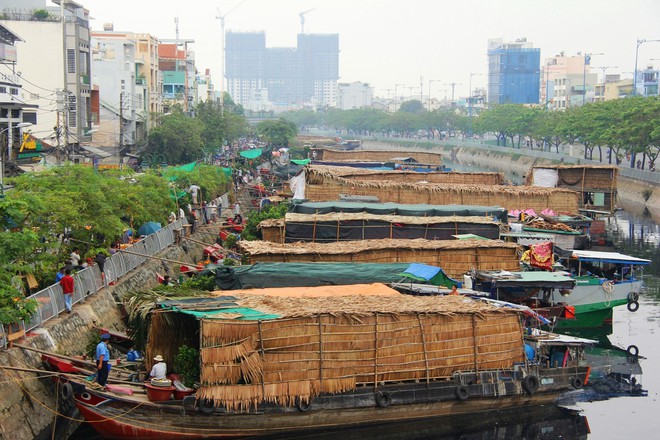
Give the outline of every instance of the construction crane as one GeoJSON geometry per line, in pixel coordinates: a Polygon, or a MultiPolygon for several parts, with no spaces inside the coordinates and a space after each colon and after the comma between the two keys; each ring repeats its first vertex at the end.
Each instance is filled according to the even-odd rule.
{"type": "Polygon", "coordinates": [[[225,71],[225,18],[232,12],[244,3],[247,0],[242,0],[233,7],[229,9],[226,13],[222,14],[219,7],[217,10],[217,14],[216,19],[220,20],[221,30],[221,70],[220,87],[221,101],[225,90],[224,86],[225,78],[224,79],[225,71]]]}
{"type": "Polygon", "coordinates": [[[299,13],[300,20],[301,24],[301,34],[304,34],[305,14],[311,12],[316,9],[315,7],[299,13]]]}

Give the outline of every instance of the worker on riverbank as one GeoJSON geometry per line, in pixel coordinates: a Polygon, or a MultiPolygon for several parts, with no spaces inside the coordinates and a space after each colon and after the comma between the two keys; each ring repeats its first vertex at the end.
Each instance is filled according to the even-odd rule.
{"type": "Polygon", "coordinates": [[[104,389],[106,385],[109,371],[108,367],[108,363],[110,355],[109,350],[107,345],[109,341],[110,337],[110,333],[103,333],[101,336],[101,342],[97,345],[96,350],[97,381],[104,389]]]}

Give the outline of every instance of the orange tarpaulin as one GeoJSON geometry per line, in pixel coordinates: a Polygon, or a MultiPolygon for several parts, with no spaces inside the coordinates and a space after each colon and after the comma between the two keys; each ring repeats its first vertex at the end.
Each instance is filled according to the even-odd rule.
{"type": "Polygon", "coordinates": [[[263,296],[292,297],[322,297],[359,295],[378,296],[401,296],[399,292],[381,283],[375,283],[371,284],[341,285],[335,285],[312,287],[297,287],[275,288],[253,289],[222,291],[213,292],[218,295],[237,294],[245,293],[250,294],[257,294],[263,296]]]}

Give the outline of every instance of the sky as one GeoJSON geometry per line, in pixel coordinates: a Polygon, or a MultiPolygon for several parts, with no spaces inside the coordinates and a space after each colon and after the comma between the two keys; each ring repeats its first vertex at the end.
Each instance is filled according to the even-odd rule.
{"type": "MultiPolygon", "coordinates": [[[[175,39],[175,17],[179,17],[179,38],[196,40],[192,46],[199,72],[210,67],[216,90],[220,90],[221,52],[221,25],[216,16],[225,15],[225,31],[265,31],[267,47],[295,47],[297,34],[302,31],[299,13],[306,11],[304,32],[309,33],[339,33],[339,82],[363,81],[373,86],[377,96],[386,97],[398,87],[398,95],[420,96],[420,82],[426,97],[430,84],[433,98],[451,97],[451,83],[455,83],[456,98],[467,95],[471,77],[472,89],[487,85],[487,43],[490,38],[503,38],[506,42],[524,38],[541,51],[541,62],[563,51],[567,56],[582,53],[592,53],[592,63],[600,77],[604,67],[607,74],[619,73],[632,78],[638,39],[660,40],[660,0],[307,0],[121,0],[76,0],[90,11],[92,30],[102,30],[104,23],[114,23],[114,31],[129,31],[152,34],[161,39],[175,39]]],[[[660,67],[660,42],[647,41],[638,47],[638,70],[650,64],[660,67]]]]}

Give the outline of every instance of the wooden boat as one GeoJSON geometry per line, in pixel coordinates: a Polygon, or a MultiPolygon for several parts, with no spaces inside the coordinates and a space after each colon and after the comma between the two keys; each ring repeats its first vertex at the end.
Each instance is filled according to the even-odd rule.
{"type": "MultiPolygon", "coordinates": [[[[566,272],[576,279],[576,287],[566,296],[562,296],[560,292],[553,292],[548,296],[548,300],[557,302],[562,301],[575,308],[575,312],[581,327],[598,327],[612,321],[612,308],[625,305],[630,312],[635,312],[639,307],[639,294],[643,284],[641,275],[643,267],[650,264],[651,260],[638,258],[615,252],[608,252],[577,250],[566,251],[566,257],[560,260],[566,268],[566,272]]],[[[567,323],[558,323],[561,329],[567,323]]]]}
{"type": "Polygon", "coordinates": [[[380,284],[253,290],[225,292],[213,299],[193,299],[159,303],[152,315],[147,360],[157,351],[169,362],[180,343],[195,344],[200,349],[201,385],[196,394],[179,401],[150,402],[144,394],[116,394],[90,388],[83,381],[71,382],[78,410],[104,438],[127,439],[229,438],[262,435],[298,435],[318,430],[375,425],[392,422],[422,420],[431,417],[486,413],[505,409],[553,402],[563,390],[581,387],[588,379],[588,369],[581,352],[587,340],[538,332],[523,337],[523,315],[516,308],[498,307],[458,296],[431,298],[407,296],[380,284]],[[534,356],[525,357],[525,344],[533,347],[534,356]]]}

